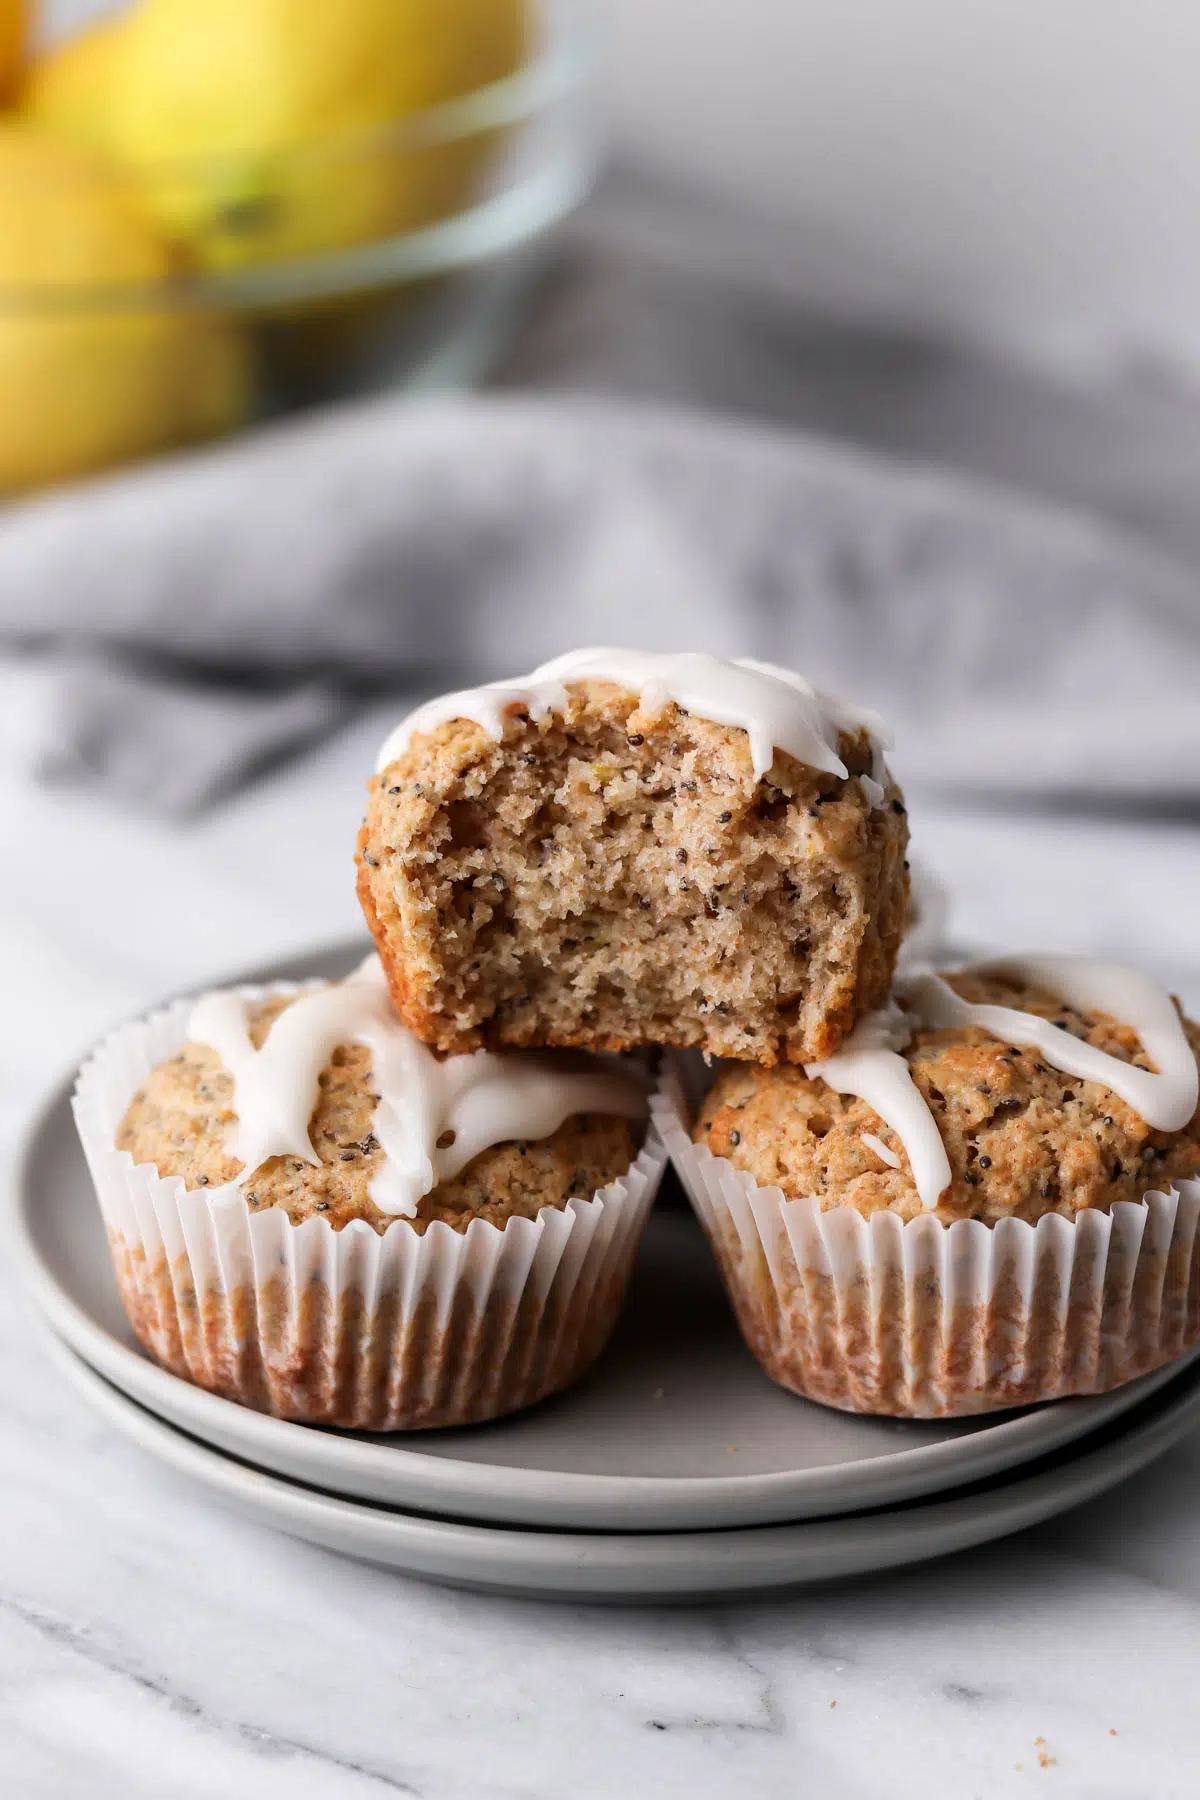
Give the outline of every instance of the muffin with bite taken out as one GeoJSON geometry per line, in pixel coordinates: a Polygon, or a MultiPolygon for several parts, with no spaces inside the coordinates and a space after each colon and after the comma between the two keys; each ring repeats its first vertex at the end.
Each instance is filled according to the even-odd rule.
{"type": "Polygon", "coordinates": [[[398,1010],[412,1031],[444,1053],[505,1045],[572,1045],[594,1050],[664,1044],[771,1065],[829,1055],[888,991],[908,904],[907,819],[903,800],[884,763],[881,722],[785,671],[691,654],[578,651],[518,681],[447,696],[418,710],[383,747],[358,845],[359,893],[398,1010]]]}

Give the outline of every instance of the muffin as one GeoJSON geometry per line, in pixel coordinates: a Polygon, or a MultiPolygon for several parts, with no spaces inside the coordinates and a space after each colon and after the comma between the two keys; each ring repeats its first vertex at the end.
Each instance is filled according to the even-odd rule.
{"type": "Polygon", "coordinates": [[[907,822],[903,799],[883,764],[881,725],[783,671],[700,656],[579,652],[512,684],[448,696],[419,710],[385,744],[358,842],[359,894],[398,1009],[411,1030],[444,1053],[486,1046],[572,1045],[598,1051],[656,1043],[769,1064],[828,1056],[888,990],[908,903],[907,822]]]}
{"type": "Polygon", "coordinates": [[[514,1053],[438,1060],[396,1020],[375,958],[342,984],[216,993],[115,1033],[82,1071],[75,1110],[105,1216],[121,1298],[139,1342],[169,1370],[226,1397],[290,1419],[378,1430],[475,1423],[531,1403],[577,1379],[601,1350],[615,1322],[638,1240],[666,1158],[653,1132],[647,1134],[648,1084],[639,1071],[585,1056],[514,1053]]]}
{"type": "Polygon", "coordinates": [[[1103,1391],[1161,1365],[1200,1342],[1198,1028],[1153,984],[1129,972],[1066,958],[985,962],[939,979],[929,970],[899,984],[896,1007],[863,1023],[840,1055],[807,1069],[725,1066],[704,1098],[689,1140],[677,1115],[668,1132],[670,1146],[716,1255],[744,1336],[766,1372],[781,1385],[828,1404],[859,1411],[926,1416],[976,1412],[1069,1394],[1103,1391]]]}

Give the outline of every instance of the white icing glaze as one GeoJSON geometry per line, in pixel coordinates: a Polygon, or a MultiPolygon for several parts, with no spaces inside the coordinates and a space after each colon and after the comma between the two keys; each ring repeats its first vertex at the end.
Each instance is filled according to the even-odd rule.
{"type": "Polygon", "coordinates": [[[1107,1054],[1047,1020],[1019,1009],[966,1002],[931,967],[914,971],[897,984],[901,1004],[863,1018],[839,1053],[823,1062],[805,1065],[808,1076],[821,1078],[836,1091],[862,1097],[900,1136],[923,1206],[933,1209],[952,1176],[934,1118],[911,1078],[903,1051],[915,1029],[973,1025],[1004,1041],[1037,1050],[1047,1063],[1064,1073],[1099,1084],[1120,1097],[1155,1130],[1181,1131],[1191,1120],[1200,1097],[1200,1071],[1175,1006],[1166,991],[1143,974],[1113,964],[1075,957],[1008,957],[975,962],[962,971],[1037,987],[1084,1012],[1104,1014],[1134,1030],[1155,1070],[1143,1070],[1107,1054]]]}
{"type": "Polygon", "coordinates": [[[638,694],[641,709],[652,717],[672,703],[703,718],[747,731],[756,780],[770,769],[777,749],[816,769],[845,778],[848,772],[838,753],[838,732],[866,730],[873,742],[873,773],[860,779],[871,805],[880,804],[884,791],[883,750],[891,746],[890,734],[880,717],[825,692],[789,670],[747,659],[730,662],[699,652],[669,654],[598,647],[572,652],[545,664],[527,677],[448,694],[420,706],[393,731],[382,747],[377,768],[382,771],[404,751],[413,736],[460,717],[473,720],[496,739],[502,738],[507,711],[521,706],[536,720],[566,708],[568,683],[584,680],[608,681],[638,694]]]}
{"type": "Polygon", "coordinates": [[[896,1132],[905,1149],[915,1185],[925,1207],[932,1207],[951,1180],[950,1164],[935,1121],[911,1076],[909,1065],[901,1053],[912,1037],[913,1021],[894,1004],[861,1019],[839,1052],[826,1060],[804,1065],[807,1076],[822,1079],[835,1091],[860,1097],[896,1132]]]}
{"type": "Polygon", "coordinates": [[[385,1156],[368,1191],[381,1212],[412,1217],[423,1194],[455,1175],[482,1150],[500,1142],[548,1137],[572,1114],[587,1112],[642,1118],[647,1112],[646,1092],[630,1072],[598,1065],[591,1071],[564,1068],[552,1058],[525,1051],[499,1054],[484,1050],[439,1061],[395,1016],[378,958],[371,956],[346,981],[307,992],[279,1013],[259,1050],[250,1041],[247,998],[226,991],[201,998],[189,1021],[188,1038],[214,1048],[233,1077],[236,1123],[228,1148],[243,1164],[238,1186],[272,1156],[288,1156],[318,1165],[307,1131],[317,1100],[320,1075],[338,1046],[364,1044],[372,1053],[374,1087],[379,1096],[371,1127],[385,1156]]]}
{"type": "Polygon", "coordinates": [[[1059,1071],[1100,1084],[1119,1096],[1153,1128],[1165,1132],[1180,1131],[1191,1119],[1200,1096],[1200,1072],[1170,994],[1142,973],[1108,963],[1073,957],[995,958],[971,965],[971,972],[1035,986],[1084,1012],[1102,1013],[1133,1029],[1156,1070],[1144,1070],[1109,1055],[1041,1017],[1008,1007],[969,1004],[932,970],[915,974],[907,985],[906,998],[914,997],[923,1022],[929,1026],[974,1025],[1023,1047],[1034,1048],[1059,1071]]]}
{"type": "Polygon", "coordinates": [[[902,1164],[902,1158],[879,1138],[874,1133],[863,1132],[860,1140],[888,1165],[894,1168],[900,1168],[902,1164]]]}

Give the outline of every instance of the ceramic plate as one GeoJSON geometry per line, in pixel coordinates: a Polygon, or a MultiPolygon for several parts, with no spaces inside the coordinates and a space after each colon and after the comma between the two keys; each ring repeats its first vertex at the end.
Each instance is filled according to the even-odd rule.
{"type": "MultiPolygon", "coordinates": [[[[805,1402],[773,1386],[759,1371],[736,1330],[699,1230],[682,1203],[671,1205],[671,1175],[650,1222],[625,1313],[612,1346],[584,1384],[523,1414],[476,1429],[386,1436],[334,1432],[268,1418],[204,1392],[159,1369],[139,1350],[119,1305],[100,1219],[70,1115],[67,1083],[50,1099],[31,1132],[17,1189],[17,1246],[32,1291],[54,1331],[108,1380],[140,1403],[196,1437],[268,1470],[338,1493],[416,1510],[505,1523],[612,1530],[712,1529],[844,1514],[940,1492],[989,1478],[1100,1429],[1172,1377],[1176,1369],[1145,1378],[1112,1395],[1068,1401],[982,1420],[918,1422],[855,1417],[805,1402]]],[[[263,980],[343,973],[363,952],[353,945],[227,979],[263,980]]]]}
{"type": "Polygon", "coordinates": [[[475,1525],[353,1502],[271,1476],[199,1443],[126,1397],[52,1336],[54,1354],[80,1391],[110,1423],[146,1450],[248,1517],[329,1549],[426,1579],[500,1594],[611,1601],[719,1598],[811,1584],[916,1563],[1012,1533],[1098,1495],[1160,1455],[1200,1421],[1200,1372],[1188,1371],[1083,1446],[1043,1461],[1035,1472],[962,1495],[844,1518],[703,1532],[585,1533],[475,1525]]]}

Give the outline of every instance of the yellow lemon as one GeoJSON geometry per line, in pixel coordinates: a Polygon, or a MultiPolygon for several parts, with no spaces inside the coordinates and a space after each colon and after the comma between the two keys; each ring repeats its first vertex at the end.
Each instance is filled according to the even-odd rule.
{"type": "Polygon", "coordinates": [[[15,85],[23,60],[29,33],[29,0],[0,0],[0,98],[7,98],[15,85]]]}
{"type": "Polygon", "coordinates": [[[109,147],[111,132],[111,98],[115,61],[121,38],[121,18],[116,16],[101,20],[63,40],[33,60],[19,94],[20,108],[31,123],[75,143],[102,149],[109,147]]]}
{"type": "Polygon", "coordinates": [[[166,228],[186,241],[202,267],[219,268],[290,258],[375,239],[441,217],[458,198],[466,166],[462,145],[406,146],[396,122],[515,71],[527,54],[530,35],[529,0],[338,0],[338,4],[313,4],[313,0],[140,0],[125,20],[112,97],[115,147],[120,158],[143,181],[147,202],[166,228]]]}
{"type": "Polygon", "coordinates": [[[119,177],[78,149],[16,125],[0,125],[0,493],[65,479],[195,438],[235,422],[248,404],[250,387],[245,345],[228,321],[160,306],[151,292],[143,301],[117,295],[114,283],[153,287],[172,276],[172,257],[119,177]]]}

